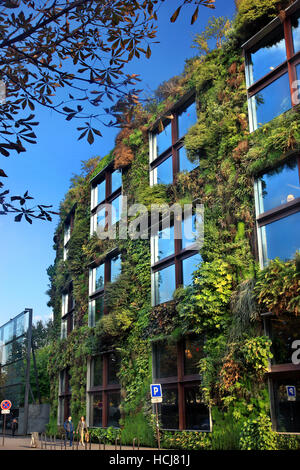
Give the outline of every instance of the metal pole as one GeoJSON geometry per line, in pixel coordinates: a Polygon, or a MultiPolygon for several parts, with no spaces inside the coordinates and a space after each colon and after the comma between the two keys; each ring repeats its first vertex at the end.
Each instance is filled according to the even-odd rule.
{"type": "Polygon", "coordinates": [[[6,414],[4,414],[3,417],[4,417],[3,426],[3,437],[2,446],[4,447],[5,434],[6,426],[6,414]]]}
{"type": "Polygon", "coordinates": [[[156,425],[157,435],[158,449],[160,449],[160,434],[159,427],[158,410],[158,405],[159,404],[155,403],[156,415],[156,425]]]}
{"type": "Polygon", "coordinates": [[[31,354],[32,332],[32,325],[33,309],[29,308],[25,309],[25,311],[29,313],[29,317],[27,337],[27,361],[25,381],[25,386],[24,409],[24,425],[23,434],[27,436],[28,428],[28,415],[29,401],[30,379],[30,366],[31,354]]]}

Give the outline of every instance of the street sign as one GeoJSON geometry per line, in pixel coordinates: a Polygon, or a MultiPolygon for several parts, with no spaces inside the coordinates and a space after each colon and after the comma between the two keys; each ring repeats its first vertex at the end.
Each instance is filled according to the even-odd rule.
{"type": "Polygon", "coordinates": [[[1,414],[4,414],[2,415],[6,414],[10,414],[10,410],[2,409],[1,412],[1,414]]]}
{"type": "Polygon", "coordinates": [[[10,400],[4,400],[2,401],[0,406],[2,410],[10,410],[10,409],[12,406],[12,404],[10,400]]]}
{"type": "Polygon", "coordinates": [[[151,395],[151,402],[154,403],[161,403],[162,401],[162,388],[160,384],[152,384],[150,385],[151,395]]]}
{"type": "Polygon", "coordinates": [[[296,387],[294,386],[286,386],[287,395],[288,399],[288,401],[296,401],[296,387]]]}

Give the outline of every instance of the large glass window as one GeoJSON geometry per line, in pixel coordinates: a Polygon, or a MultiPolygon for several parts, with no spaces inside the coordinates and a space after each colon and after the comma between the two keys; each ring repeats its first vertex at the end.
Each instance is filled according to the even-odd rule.
{"type": "Polygon", "coordinates": [[[250,39],[248,43],[244,45],[246,54],[246,73],[249,101],[250,130],[253,131],[289,109],[297,104],[295,97],[295,90],[292,85],[296,79],[296,69],[300,61],[298,55],[300,42],[299,37],[299,11],[291,18],[287,12],[284,22],[270,32],[266,33],[265,37],[253,46],[254,38],[250,39]]]}
{"type": "Polygon", "coordinates": [[[155,305],[157,305],[172,300],[174,292],[176,288],[175,277],[175,264],[172,265],[155,272],[154,275],[155,297],[155,305]]]}
{"type": "Polygon", "coordinates": [[[283,260],[290,260],[300,248],[300,157],[294,157],[273,170],[267,172],[258,179],[256,183],[256,204],[258,231],[258,235],[261,263],[264,267],[269,261],[277,257],[283,260]]]}
{"type": "Polygon", "coordinates": [[[193,282],[193,274],[197,269],[201,263],[202,259],[200,255],[196,253],[196,255],[185,258],[182,261],[182,272],[183,286],[186,287],[192,284],[193,282]]]}
{"type": "Polygon", "coordinates": [[[162,383],[163,403],[159,406],[162,425],[164,429],[175,430],[185,430],[210,431],[210,413],[208,407],[203,403],[203,399],[201,393],[201,378],[199,374],[199,362],[203,355],[203,339],[193,337],[189,337],[177,343],[168,343],[168,341],[154,343],[153,347],[154,361],[154,383],[162,383]]]}
{"type": "Polygon", "coordinates": [[[161,184],[172,184],[176,175],[179,171],[192,171],[198,164],[198,162],[192,163],[188,160],[184,146],[183,148],[184,138],[190,127],[197,122],[196,102],[191,97],[186,105],[176,110],[172,111],[172,117],[171,121],[165,121],[163,125],[164,127],[151,134],[150,139],[150,185],[161,184]]]}
{"type": "Polygon", "coordinates": [[[90,421],[92,426],[97,427],[110,427],[108,426],[118,427],[120,418],[120,402],[121,398],[120,391],[120,387],[118,378],[118,374],[120,366],[120,357],[114,352],[110,352],[95,357],[91,360],[90,367],[90,387],[88,391],[90,398],[90,421]]]}
{"type": "Polygon", "coordinates": [[[300,379],[299,374],[291,375],[288,378],[274,379],[273,383],[274,395],[274,402],[276,421],[276,429],[278,432],[295,433],[300,433],[300,379]],[[294,400],[290,400],[288,396],[287,387],[291,387],[295,387],[296,395],[294,400]]]}
{"type": "Polygon", "coordinates": [[[59,412],[58,421],[61,426],[70,415],[71,388],[70,383],[71,378],[70,376],[69,367],[59,372],[59,394],[58,398],[59,402],[59,412]]]}

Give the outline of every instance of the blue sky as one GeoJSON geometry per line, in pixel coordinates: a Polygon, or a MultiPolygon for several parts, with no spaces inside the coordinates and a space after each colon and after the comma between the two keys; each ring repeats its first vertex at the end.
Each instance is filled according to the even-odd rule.
{"type": "MultiPolygon", "coordinates": [[[[101,128],[103,137],[96,140],[91,147],[84,139],[78,142],[77,123],[67,122],[59,115],[46,109],[36,109],[36,117],[40,124],[36,131],[39,142],[35,145],[28,145],[27,152],[20,155],[12,154],[10,158],[1,157],[0,167],[4,169],[9,177],[6,181],[12,194],[23,194],[28,188],[31,195],[35,197],[38,203],[53,204],[55,211],[67,191],[72,175],[80,172],[81,161],[97,155],[104,156],[113,148],[117,129],[101,128]]],[[[0,269],[0,325],[27,308],[33,308],[35,320],[49,318],[51,311],[47,306],[48,297],[45,293],[48,287],[47,267],[54,262],[53,237],[58,220],[56,215],[52,223],[37,221],[31,226],[26,222],[15,223],[12,217],[0,216],[0,244],[1,248],[0,269]]],[[[191,27],[190,18],[193,12],[193,7],[182,12],[175,24],[171,24],[169,19],[177,3],[169,0],[161,7],[158,25],[158,44],[152,45],[152,55],[150,59],[134,60],[127,68],[127,73],[138,73],[142,81],[138,87],[145,90],[148,95],[156,89],[160,83],[182,72],[185,60],[196,54],[196,50],[191,48],[193,37],[205,28],[208,18],[212,16],[227,16],[231,19],[235,11],[234,0],[216,0],[216,10],[201,8],[197,22],[191,27]]]]}

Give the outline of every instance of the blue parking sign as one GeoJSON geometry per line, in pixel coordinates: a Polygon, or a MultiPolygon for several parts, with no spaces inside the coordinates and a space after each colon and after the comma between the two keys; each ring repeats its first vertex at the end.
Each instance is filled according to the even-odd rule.
{"type": "Polygon", "coordinates": [[[151,398],[162,398],[162,389],[160,384],[151,384],[150,389],[151,387],[151,398]]]}
{"type": "Polygon", "coordinates": [[[287,393],[288,399],[288,400],[293,401],[297,400],[296,399],[296,387],[294,386],[286,386],[287,393]]]}

